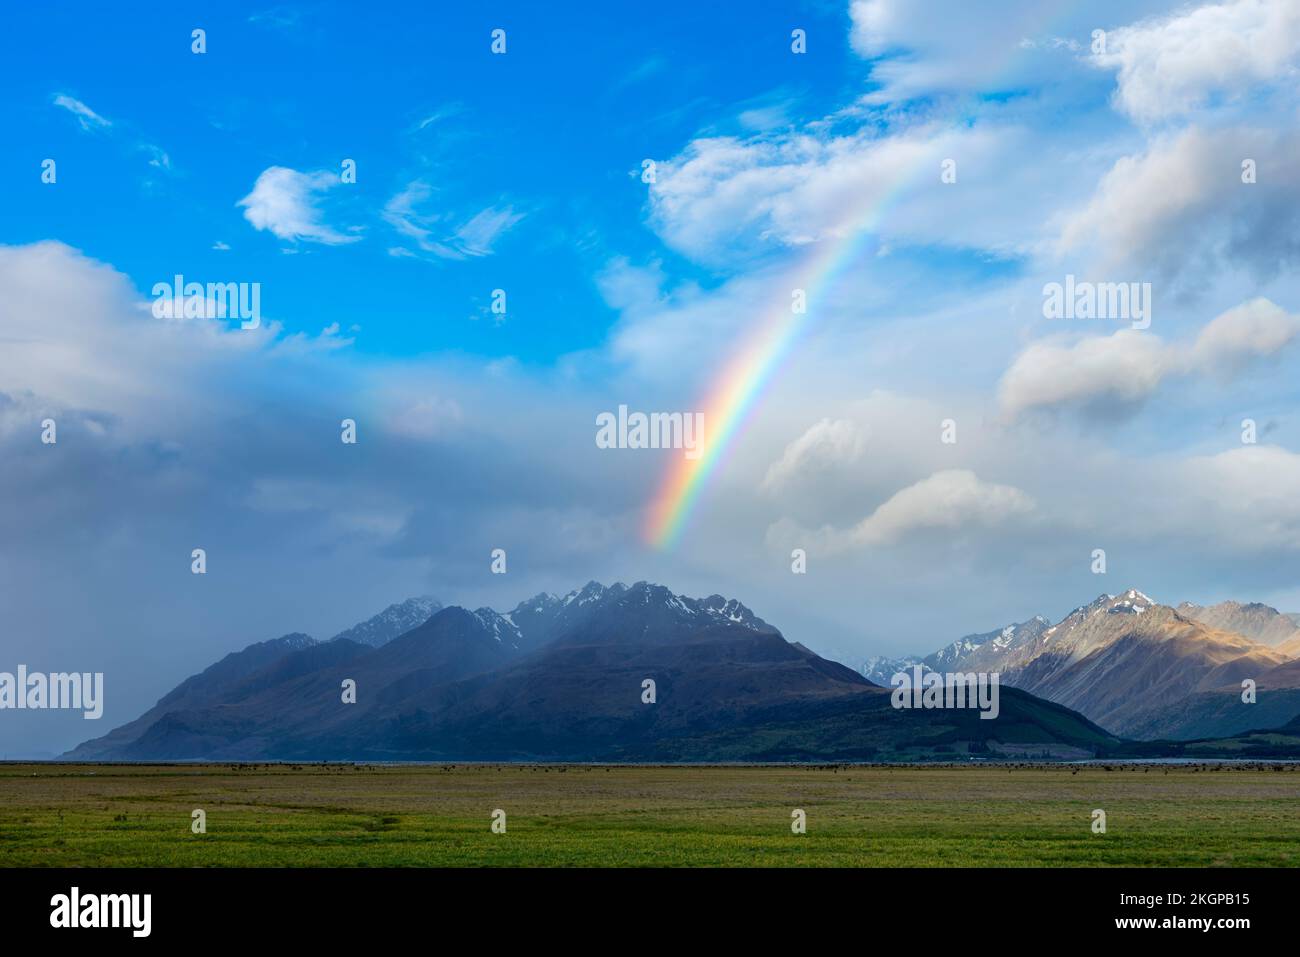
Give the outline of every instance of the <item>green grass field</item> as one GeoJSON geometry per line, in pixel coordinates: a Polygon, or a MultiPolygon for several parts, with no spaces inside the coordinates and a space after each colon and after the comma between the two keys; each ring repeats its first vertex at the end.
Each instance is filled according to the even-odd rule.
{"type": "Polygon", "coordinates": [[[806,767],[402,766],[142,766],[0,765],[0,866],[644,866],[1300,866],[1300,766],[1132,766],[806,767]],[[491,814],[497,807],[507,812],[507,833],[491,833],[491,814]],[[791,833],[791,811],[806,810],[807,834],[791,833]],[[1091,812],[1106,810],[1107,834],[1091,833],[1091,812]],[[206,811],[207,834],[191,833],[191,811],[206,811]]]}

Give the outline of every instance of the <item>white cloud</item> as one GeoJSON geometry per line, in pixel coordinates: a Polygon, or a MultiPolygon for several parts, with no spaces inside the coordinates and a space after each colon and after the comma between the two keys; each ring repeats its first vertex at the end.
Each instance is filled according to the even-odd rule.
{"type": "Polygon", "coordinates": [[[244,217],[258,230],[268,230],[280,239],[291,241],[305,241],[333,245],[355,242],[359,236],[343,234],[322,222],[322,214],[317,204],[321,195],[339,184],[340,180],[336,174],[326,171],[304,173],[286,167],[272,166],[259,175],[250,194],[239,201],[237,205],[245,208],[244,217]]]}
{"type": "Polygon", "coordinates": [[[167,171],[171,171],[171,160],[168,154],[163,150],[155,145],[146,143],[141,143],[138,148],[150,156],[149,165],[167,171]]]}
{"type": "MultiPolygon", "coordinates": [[[[432,227],[439,218],[421,213],[418,208],[432,196],[432,189],[427,183],[417,180],[409,184],[386,203],[381,216],[402,235],[414,241],[423,250],[444,258],[455,259],[464,257],[443,243],[433,241],[432,227]]],[[[393,255],[410,256],[410,252],[399,247],[390,251],[393,255]]]]}
{"type": "Polygon", "coordinates": [[[0,333],[5,345],[0,350],[0,392],[28,397],[33,404],[50,411],[77,410],[118,419],[126,431],[146,430],[160,419],[175,419],[188,409],[220,407],[223,390],[206,386],[229,376],[249,353],[265,349],[274,339],[279,326],[267,322],[258,330],[244,330],[218,320],[154,318],[152,310],[122,274],[58,242],[44,242],[26,246],[0,246],[0,333]]]}
{"type": "Polygon", "coordinates": [[[111,127],[111,121],[99,115],[82,101],[64,94],[57,94],[53,100],[53,104],[71,112],[77,119],[79,124],[83,130],[101,129],[111,127]]]}
{"type": "Polygon", "coordinates": [[[1018,355],[999,383],[999,403],[1004,414],[1011,420],[1031,410],[1071,407],[1103,415],[1115,415],[1132,410],[1153,395],[1169,376],[1217,373],[1226,377],[1238,372],[1252,361],[1277,354],[1300,334],[1300,319],[1266,299],[1257,298],[1226,311],[1207,324],[1190,346],[1167,342],[1149,332],[1125,328],[1107,337],[1088,337],[1073,343],[1050,341],[1033,343],[1018,355]]]}
{"type": "Polygon", "coordinates": [[[1238,371],[1251,361],[1278,353],[1300,335],[1300,316],[1290,314],[1266,298],[1257,298],[1231,309],[1212,320],[1199,334],[1193,346],[1191,358],[1194,365],[1206,370],[1238,371]]]}
{"type": "Polygon", "coordinates": [[[1279,82],[1294,86],[1300,64],[1300,6],[1292,0],[1236,0],[1228,3],[1207,4],[1111,31],[1106,38],[1106,51],[1091,58],[1099,66],[1117,69],[1116,106],[1141,122],[1153,122],[1192,111],[1215,99],[1257,94],[1264,85],[1279,82]]]}
{"type": "Polygon", "coordinates": [[[496,241],[523,218],[523,214],[515,213],[512,206],[492,207],[485,208],[459,227],[454,234],[454,244],[469,256],[482,256],[490,254],[496,241]]]}
{"type": "Polygon", "coordinates": [[[1031,498],[1016,487],[984,482],[969,470],[953,469],[938,472],[897,493],[879,507],[851,532],[853,541],[863,544],[884,544],[896,541],[915,529],[958,530],[969,527],[992,527],[1033,510],[1035,506],[1031,498]]]}
{"type": "Polygon", "coordinates": [[[76,119],[81,128],[86,131],[108,131],[108,134],[120,139],[124,137],[135,140],[132,150],[148,155],[148,165],[165,172],[170,172],[172,168],[171,159],[164,149],[141,138],[130,129],[130,125],[120,126],[97,113],[82,101],[65,94],[58,94],[53,97],[53,104],[71,113],[76,119]]]}
{"type": "Polygon", "coordinates": [[[317,335],[313,337],[301,332],[280,337],[274,344],[271,351],[276,355],[306,355],[312,353],[327,352],[344,348],[355,343],[355,338],[341,335],[339,322],[333,322],[328,325],[317,335]]]}
{"type": "Polygon", "coordinates": [[[1061,250],[1069,253],[1093,241],[1109,250],[1106,265],[1132,261],[1143,249],[1156,248],[1169,233],[1182,229],[1206,213],[1215,193],[1214,180],[1231,174],[1214,155],[1212,136],[1194,127],[1174,137],[1155,141],[1143,155],[1122,157],[1099,183],[1087,206],[1067,219],[1060,235],[1061,250]]]}
{"type": "Polygon", "coordinates": [[[1004,413],[1013,418],[1031,409],[1079,405],[1099,411],[1116,411],[1147,399],[1154,392],[1169,370],[1165,346],[1156,336],[1126,328],[1106,337],[1092,337],[1071,345],[1051,341],[1033,343],[1018,356],[1003,377],[999,387],[999,401],[1004,413]]]}
{"type": "Polygon", "coordinates": [[[820,554],[897,544],[918,533],[931,532],[958,533],[966,531],[993,529],[1024,517],[1036,509],[1035,501],[1019,488],[982,481],[974,472],[964,469],[949,469],[937,472],[897,492],[873,511],[871,515],[850,529],[842,530],[827,526],[814,533],[802,532],[789,523],[779,523],[769,529],[768,542],[809,542],[820,554]]]}
{"type": "MultiPolygon", "coordinates": [[[[421,180],[414,180],[386,203],[382,213],[383,219],[403,236],[413,241],[420,250],[444,259],[459,260],[490,255],[498,239],[523,218],[523,214],[516,213],[511,206],[486,208],[454,228],[450,224],[450,214],[443,212],[426,212],[422,209],[433,196],[433,187],[421,180]]],[[[415,256],[410,250],[395,246],[388,251],[392,255],[402,257],[415,256]]]]}
{"type": "Polygon", "coordinates": [[[412,132],[419,132],[430,126],[465,112],[462,104],[454,102],[440,107],[422,118],[417,122],[412,132]]]}
{"type": "Polygon", "coordinates": [[[1300,136],[1257,129],[1203,129],[1193,126],[1174,135],[1157,137],[1142,154],[1120,158],[1101,180],[1085,207],[1065,216],[1057,246],[1059,256],[1092,262],[1094,269],[1118,281],[1158,278],[1199,286],[1227,266],[1243,265],[1257,277],[1268,277],[1300,261],[1300,184],[1288,169],[1300,146],[1300,136]],[[1257,183],[1242,182],[1242,163],[1247,158],[1255,160],[1257,183]]]}
{"type": "Polygon", "coordinates": [[[871,79],[882,87],[869,98],[878,101],[894,101],[932,94],[980,89],[1007,90],[1062,81],[1071,71],[1086,72],[1075,51],[1088,41],[1092,29],[1123,17],[1125,21],[1168,6],[1169,0],[1095,0],[1085,5],[1047,6],[1040,0],[999,0],[995,9],[981,3],[955,3],[950,0],[852,0],[850,44],[859,55],[872,60],[871,79]]]}
{"type": "MultiPolygon", "coordinates": [[[[996,173],[1004,189],[1025,194],[1025,179],[1005,173],[1016,168],[1013,156],[1023,147],[1021,130],[989,123],[976,127],[920,122],[882,134],[871,125],[850,133],[831,134],[818,123],[794,131],[746,137],[719,136],[695,139],[677,156],[659,163],[656,181],[650,188],[650,223],[669,246],[705,262],[774,248],[795,247],[867,233],[900,241],[1006,249],[1027,244],[1040,226],[1040,217],[1020,216],[1000,191],[952,189],[939,181],[942,161],[959,156],[958,175],[983,178],[996,173]]],[[[1060,179],[1067,167],[1057,166],[1054,175],[1060,179]]]]}
{"type": "Polygon", "coordinates": [[[822,419],[785,448],[780,458],[769,467],[760,487],[765,491],[782,492],[794,486],[803,485],[825,473],[838,471],[859,461],[865,449],[866,437],[861,427],[847,419],[822,419]]]}

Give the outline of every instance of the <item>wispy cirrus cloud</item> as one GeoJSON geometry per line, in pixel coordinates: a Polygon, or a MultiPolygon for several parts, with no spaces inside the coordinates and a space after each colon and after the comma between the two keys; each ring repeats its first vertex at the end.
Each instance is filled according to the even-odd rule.
{"type": "MultiPolygon", "coordinates": [[[[457,225],[451,214],[444,212],[429,212],[425,210],[435,191],[425,180],[414,180],[392,197],[384,206],[382,218],[402,236],[411,241],[421,251],[443,259],[458,260],[491,255],[499,238],[525,217],[510,205],[487,207],[457,225]]],[[[389,253],[396,256],[416,256],[408,247],[394,247],[389,253]]]]}
{"type": "Polygon", "coordinates": [[[456,102],[451,102],[441,106],[431,112],[424,115],[416,122],[411,131],[416,132],[422,131],[429,127],[463,113],[465,109],[463,104],[456,102]]]}
{"type": "Polygon", "coordinates": [[[298,27],[301,22],[301,11],[292,7],[280,5],[248,15],[247,22],[254,25],[283,30],[291,30],[298,27]]]}
{"type": "Polygon", "coordinates": [[[76,119],[82,129],[87,131],[107,129],[113,125],[111,121],[100,115],[80,100],[65,94],[56,94],[53,98],[53,104],[71,113],[76,119]]]}
{"type": "Polygon", "coordinates": [[[95,111],[83,101],[64,93],[54,94],[52,101],[53,105],[67,111],[74,117],[82,130],[88,132],[100,132],[133,140],[134,152],[147,154],[149,165],[164,172],[170,172],[172,168],[171,159],[167,152],[160,147],[134,133],[128,123],[125,128],[95,111]]]}

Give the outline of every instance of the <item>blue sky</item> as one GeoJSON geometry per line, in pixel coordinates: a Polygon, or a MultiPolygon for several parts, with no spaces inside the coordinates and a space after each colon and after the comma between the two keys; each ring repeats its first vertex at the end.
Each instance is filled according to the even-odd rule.
{"type": "MultiPolygon", "coordinates": [[[[355,5],[324,3],[264,8],[258,5],[162,5],[128,20],[109,8],[81,11],[54,32],[45,11],[15,10],[5,39],[5,127],[24,131],[24,149],[6,150],[3,173],[15,185],[5,209],[6,241],[29,242],[53,236],[114,264],[145,289],[172,269],[194,276],[256,276],[268,292],[263,307],[290,331],[314,334],[331,322],[362,326],[357,352],[398,355],[453,349],[540,364],[601,344],[616,315],[602,300],[592,278],[614,253],[640,260],[665,251],[642,222],[645,191],[639,177],[642,158],[669,156],[699,129],[740,130],[737,114],[791,98],[813,108],[863,81],[850,73],[846,10],[811,4],[796,17],[824,48],[816,59],[792,60],[788,47],[789,4],[752,4],[743,16],[686,8],[630,16],[604,4],[484,4],[467,11],[440,4],[394,4],[359,13],[355,5]],[[356,186],[328,191],[329,217],[359,236],[355,244],[294,243],[252,231],[236,204],[268,166],[337,171],[344,157],[357,161],[356,186]],[[485,210],[510,210],[521,219],[491,243],[491,253],[453,262],[418,262],[389,254],[411,244],[382,220],[383,205],[416,181],[429,185],[428,207],[449,233],[485,210]],[[511,324],[468,323],[498,287],[511,291],[511,324]],[[73,114],[49,107],[56,93],[77,99],[111,124],[84,129],[73,114]],[[54,197],[24,171],[47,154],[59,157],[60,187],[54,197]],[[490,55],[490,30],[507,26],[507,56],[490,55]],[[189,33],[197,24],[208,31],[207,54],[191,54],[189,33]],[[160,168],[152,149],[165,151],[168,166],[160,168]],[[290,305],[312,301],[310,315],[290,305]]],[[[708,284],[714,277],[678,260],[674,266],[708,284]]]]}
{"type": "MultiPolygon", "coordinates": [[[[1300,374],[1300,137],[1300,14],[1285,0],[975,4],[929,0],[826,0],[816,3],[431,5],[245,4],[106,7],[14,8],[0,37],[0,443],[0,598],[9,631],[0,666],[106,672],[108,725],[132,718],[181,679],[236,647],[296,630],[324,638],[411,594],[506,609],[541,590],[565,592],[589,580],[655,580],[690,595],[733,595],[804,645],[851,663],[873,654],[926,653],[954,639],[1135,587],[1168,604],[1238,598],[1300,611],[1300,374]],[[825,259],[841,266],[814,290],[806,328],[758,396],[674,549],[647,544],[644,519],[677,450],[601,450],[594,441],[596,415],[618,408],[693,412],[760,323],[825,259]],[[151,288],[179,273],[191,281],[260,283],[263,326],[152,315],[151,288]],[[1153,321],[1047,319],[1043,287],[1065,281],[1150,284],[1153,321]],[[507,549],[509,573],[490,574],[488,554],[507,549]],[[356,446],[338,441],[342,418],[359,423],[356,446]],[[189,573],[194,547],[208,550],[208,574],[189,573]],[[808,551],[808,574],[791,574],[791,549],[808,551]],[[39,442],[44,419],[58,421],[58,444],[39,442]],[[490,312],[493,289],[506,290],[506,315],[490,312]],[[1095,548],[1109,555],[1104,578],[1090,568],[1095,548]],[[507,53],[491,54],[493,29],[505,29],[507,53]],[[193,29],[206,30],[206,53],[190,52],[193,29]],[[57,182],[41,182],[44,159],[56,160],[57,182]],[[946,419],[957,422],[957,443],[939,440],[946,419]],[[807,53],[791,51],[794,29],[806,31],[807,53]],[[341,181],[343,160],[356,160],[356,183],[341,181]]],[[[79,718],[29,714],[0,724],[0,750],[66,748],[85,735],[79,718]]]]}

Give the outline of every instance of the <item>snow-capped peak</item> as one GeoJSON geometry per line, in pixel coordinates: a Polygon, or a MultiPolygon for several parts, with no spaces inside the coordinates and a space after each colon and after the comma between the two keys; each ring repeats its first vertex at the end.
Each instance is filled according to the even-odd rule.
{"type": "Polygon", "coordinates": [[[395,638],[422,625],[444,606],[431,596],[417,596],[389,606],[378,614],[336,635],[331,640],[346,639],[375,647],[381,646],[395,638]]]}
{"type": "Polygon", "coordinates": [[[504,616],[487,607],[483,607],[476,610],[472,613],[479,622],[492,633],[493,637],[499,642],[503,641],[512,645],[517,645],[521,637],[521,631],[509,616],[504,616]]]}
{"type": "Polygon", "coordinates": [[[1107,611],[1112,614],[1141,614],[1158,603],[1137,589],[1129,589],[1120,596],[1112,599],[1107,611]]]}

